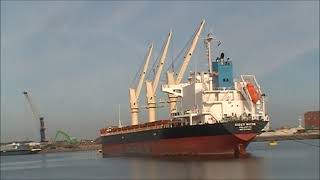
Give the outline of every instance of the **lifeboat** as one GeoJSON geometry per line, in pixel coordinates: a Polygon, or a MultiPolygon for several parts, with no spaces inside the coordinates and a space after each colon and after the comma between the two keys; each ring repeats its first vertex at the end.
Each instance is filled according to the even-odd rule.
{"type": "Polygon", "coordinates": [[[255,104],[259,101],[261,97],[259,93],[257,91],[252,83],[247,83],[247,89],[251,98],[252,102],[255,104]]]}

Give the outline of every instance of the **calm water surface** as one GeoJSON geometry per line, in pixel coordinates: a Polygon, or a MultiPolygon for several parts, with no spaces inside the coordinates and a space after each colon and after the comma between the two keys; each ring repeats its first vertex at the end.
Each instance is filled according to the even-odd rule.
{"type": "Polygon", "coordinates": [[[247,150],[252,155],[244,159],[199,159],[181,158],[177,159],[169,158],[162,159],[148,158],[102,158],[101,155],[93,151],[88,152],[55,153],[43,155],[39,154],[34,155],[6,156],[1,157],[1,179],[319,179],[319,140],[300,140],[299,142],[295,141],[280,141],[276,147],[269,147],[266,142],[259,142],[251,143],[247,150]]]}

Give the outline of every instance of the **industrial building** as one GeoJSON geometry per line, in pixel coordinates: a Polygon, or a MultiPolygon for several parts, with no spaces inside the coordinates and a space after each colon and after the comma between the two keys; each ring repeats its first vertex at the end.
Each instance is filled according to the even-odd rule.
{"type": "Polygon", "coordinates": [[[304,119],[305,129],[315,130],[316,129],[320,129],[320,111],[309,111],[304,114],[304,119]]]}

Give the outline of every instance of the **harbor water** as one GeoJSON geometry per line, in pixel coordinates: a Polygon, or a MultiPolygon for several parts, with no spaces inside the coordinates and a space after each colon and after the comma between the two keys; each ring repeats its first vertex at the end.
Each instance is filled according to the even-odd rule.
{"type": "Polygon", "coordinates": [[[319,179],[319,139],[313,140],[301,140],[281,141],[275,146],[271,146],[266,142],[254,142],[250,144],[247,150],[250,154],[248,158],[239,159],[185,158],[120,158],[102,158],[101,154],[94,151],[81,152],[56,153],[14,156],[5,156],[1,157],[1,179],[319,179]]]}

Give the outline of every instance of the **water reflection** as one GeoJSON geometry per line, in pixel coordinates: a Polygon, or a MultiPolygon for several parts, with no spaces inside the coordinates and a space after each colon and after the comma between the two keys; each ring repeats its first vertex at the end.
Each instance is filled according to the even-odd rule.
{"type": "Polygon", "coordinates": [[[133,179],[155,179],[159,178],[168,179],[260,179],[264,177],[264,169],[263,160],[260,158],[251,155],[243,159],[226,158],[224,159],[219,158],[203,157],[182,157],[176,158],[172,157],[160,158],[130,158],[130,167],[133,179]]]}
{"type": "MultiPolygon", "coordinates": [[[[0,179],[38,179],[319,179],[319,148],[314,146],[310,146],[292,141],[282,141],[276,148],[271,148],[265,143],[252,143],[248,150],[252,155],[247,158],[241,159],[228,158],[198,157],[181,157],[175,158],[171,157],[161,158],[128,158],[126,157],[102,158],[101,154],[96,154],[96,152],[82,152],[60,153],[13,156],[7,156],[1,157],[1,168],[0,179]]],[[[303,142],[319,145],[319,140],[304,140],[303,142]]]]}

